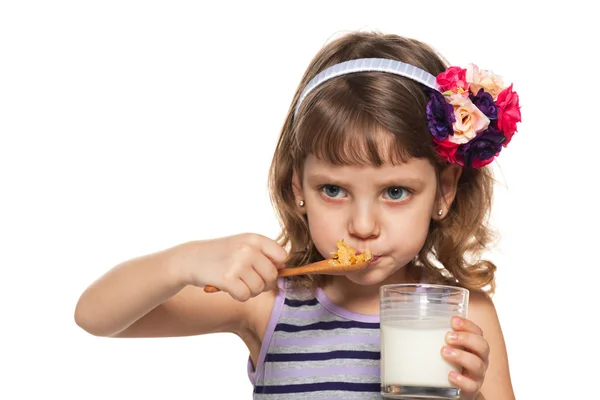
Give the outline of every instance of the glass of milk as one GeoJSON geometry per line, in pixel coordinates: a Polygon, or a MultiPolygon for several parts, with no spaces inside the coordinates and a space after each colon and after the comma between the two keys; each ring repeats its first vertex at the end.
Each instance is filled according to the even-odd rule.
{"type": "Polygon", "coordinates": [[[381,393],[384,397],[394,399],[459,399],[461,390],[449,383],[448,375],[451,370],[461,371],[442,357],[441,350],[446,343],[445,335],[452,330],[451,321],[453,316],[467,317],[469,290],[458,287],[428,284],[397,284],[381,286],[380,291],[381,380],[381,393]]]}

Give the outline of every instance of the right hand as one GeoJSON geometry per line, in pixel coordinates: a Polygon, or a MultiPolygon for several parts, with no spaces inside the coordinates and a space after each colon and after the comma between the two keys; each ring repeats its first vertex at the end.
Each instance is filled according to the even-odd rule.
{"type": "Polygon", "coordinates": [[[273,288],[278,278],[278,269],[283,268],[288,255],[284,248],[273,240],[258,234],[246,233],[237,235],[210,240],[190,243],[192,247],[192,256],[188,258],[188,262],[183,263],[184,273],[189,284],[200,287],[211,285],[231,295],[234,299],[243,302],[273,288]]]}

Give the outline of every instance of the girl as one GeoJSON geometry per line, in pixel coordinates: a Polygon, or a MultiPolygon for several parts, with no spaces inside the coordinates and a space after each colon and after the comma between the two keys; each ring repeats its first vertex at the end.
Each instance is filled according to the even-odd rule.
{"type": "Polygon", "coordinates": [[[430,47],[418,41],[393,35],[355,32],[331,42],[315,55],[302,80],[287,115],[272,162],[269,181],[273,204],[283,228],[277,240],[250,233],[203,241],[193,241],[119,264],[91,285],[81,296],[74,313],[77,324],[91,334],[116,337],[158,337],[230,332],[237,334],[249,348],[249,372],[255,399],[300,398],[379,398],[379,286],[389,283],[428,282],[462,286],[471,290],[468,319],[454,318],[441,356],[463,368],[462,374],[450,373],[447,379],[461,390],[461,399],[514,399],[502,331],[490,296],[494,290],[495,264],[479,258],[492,238],[486,223],[491,204],[493,180],[488,165],[510,141],[520,119],[519,99],[510,86],[504,87],[501,77],[473,66],[448,68],[430,47]],[[375,256],[367,269],[338,276],[312,276],[278,279],[277,271],[328,258],[340,239],[360,251],[370,249],[375,256]],[[202,288],[211,285],[222,290],[218,293],[207,293],[202,288]]]}

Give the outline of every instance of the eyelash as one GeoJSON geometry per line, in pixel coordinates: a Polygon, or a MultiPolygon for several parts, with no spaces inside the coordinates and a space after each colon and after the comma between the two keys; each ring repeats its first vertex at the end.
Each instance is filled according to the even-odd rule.
{"type": "MultiPolygon", "coordinates": [[[[407,200],[406,197],[408,197],[414,193],[414,191],[408,188],[401,186],[390,186],[384,190],[384,194],[391,189],[399,189],[406,193],[405,198],[399,199],[387,199],[393,202],[402,202],[407,200]]],[[[328,199],[332,199],[334,200],[339,198],[337,197],[333,197],[329,196],[325,193],[325,189],[334,187],[339,189],[345,192],[347,191],[339,185],[329,184],[324,184],[319,186],[318,187],[319,191],[328,199]]]]}

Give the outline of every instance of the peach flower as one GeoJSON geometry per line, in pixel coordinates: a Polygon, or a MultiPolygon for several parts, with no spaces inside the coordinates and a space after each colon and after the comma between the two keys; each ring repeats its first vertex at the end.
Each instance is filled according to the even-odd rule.
{"type": "Polygon", "coordinates": [[[469,64],[466,69],[466,79],[470,84],[470,90],[473,95],[477,95],[478,91],[482,88],[491,95],[494,100],[496,100],[497,96],[503,89],[503,80],[501,76],[486,70],[480,70],[475,64],[469,64]]]}
{"type": "Polygon", "coordinates": [[[479,132],[486,129],[489,125],[490,121],[472,102],[469,98],[459,94],[458,94],[448,96],[448,103],[454,107],[455,122],[453,124],[454,134],[449,136],[448,140],[454,143],[463,144],[473,139],[477,134],[479,132]]]}

